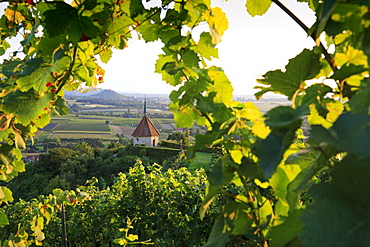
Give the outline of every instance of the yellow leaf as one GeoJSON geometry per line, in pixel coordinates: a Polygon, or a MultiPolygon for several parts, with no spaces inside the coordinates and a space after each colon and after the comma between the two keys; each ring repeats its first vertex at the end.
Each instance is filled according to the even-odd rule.
{"type": "Polygon", "coordinates": [[[17,24],[18,24],[25,20],[25,18],[20,12],[16,11],[13,10],[8,8],[8,9],[5,10],[5,15],[8,19],[9,21],[14,22],[17,24]]]}
{"type": "Polygon", "coordinates": [[[257,185],[260,187],[265,189],[269,187],[271,185],[267,182],[262,182],[258,179],[255,179],[254,181],[256,184],[257,185]]]}
{"type": "Polygon", "coordinates": [[[35,231],[36,239],[37,241],[41,241],[45,239],[45,235],[41,230],[39,226],[35,226],[34,233],[35,231]]]}
{"type": "Polygon", "coordinates": [[[127,237],[128,240],[133,241],[138,240],[138,235],[131,234],[130,233],[127,237]]]}
{"type": "Polygon", "coordinates": [[[228,28],[228,20],[225,14],[222,10],[221,8],[217,7],[213,8],[212,8],[210,12],[206,13],[207,17],[207,20],[212,38],[212,43],[217,44],[221,42],[221,38],[224,33],[228,28]]]}
{"type": "Polygon", "coordinates": [[[231,157],[232,157],[235,163],[240,164],[241,164],[241,161],[243,157],[243,153],[239,150],[230,150],[231,157]]]}
{"type": "Polygon", "coordinates": [[[335,62],[337,66],[342,66],[347,63],[350,63],[356,65],[363,65],[368,68],[367,57],[362,50],[358,50],[350,46],[348,48],[344,50],[344,53],[336,53],[335,58],[335,62]]]}
{"type": "Polygon", "coordinates": [[[269,127],[265,125],[263,121],[259,121],[255,122],[251,129],[252,131],[256,136],[264,139],[265,138],[269,135],[270,131],[269,127]]]}

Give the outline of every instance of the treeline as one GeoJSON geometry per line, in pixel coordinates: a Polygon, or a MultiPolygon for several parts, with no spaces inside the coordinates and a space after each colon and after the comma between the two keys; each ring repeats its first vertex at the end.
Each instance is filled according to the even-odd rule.
{"type": "Polygon", "coordinates": [[[183,165],[183,158],[179,156],[179,149],[161,148],[163,149],[128,145],[123,147],[117,143],[111,143],[106,150],[98,147],[94,148],[85,142],[76,145],[72,148],[60,147],[49,149],[46,154],[41,154],[38,161],[26,163],[26,172],[21,173],[6,185],[12,190],[14,200],[29,200],[40,195],[45,195],[51,193],[53,189],[58,188],[65,190],[75,189],[78,185],[84,185],[86,181],[94,177],[99,178],[99,188],[105,188],[113,184],[114,178],[119,172],[128,172],[131,167],[140,159],[145,168],[155,163],[162,165],[164,169],[173,168],[177,168],[183,165]]]}
{"type": "MultiPolygon", "coordinates": [[[[97,98],[80,98],[82,99],[77,99],[76,103],[77,102],[80,102],[88,104],[93,104],[110,105],[120,107],[129,107],[137,109],[142,109],[143,107],[143,101],[141,100],[116,100],[97,98]]],[[[149,101],[151,102],[147,102],[148,106],[148,107],[161,110],[168,110],[168,102],[162,101],[164,102],[158,101],[149,101]]]]}

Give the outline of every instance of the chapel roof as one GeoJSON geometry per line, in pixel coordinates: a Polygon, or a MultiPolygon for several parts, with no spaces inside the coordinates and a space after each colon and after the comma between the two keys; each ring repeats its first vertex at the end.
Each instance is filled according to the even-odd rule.
{"type": "Polygon", "coordinates": [[[160,135],[159,131],[157,129],[151,121],[148,116],[144,115],[144,116],[140,122],[137,127],[132,134],[132,136],[137,137],[143,137],[158,136],[160,135]]]}

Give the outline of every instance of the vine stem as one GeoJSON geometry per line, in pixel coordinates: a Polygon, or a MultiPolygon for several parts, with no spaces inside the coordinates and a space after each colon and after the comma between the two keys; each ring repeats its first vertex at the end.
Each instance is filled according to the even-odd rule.
{"type": "Polygon", "coordinates": [[[72,73],[73,68],[75,63],[77,51],[78,45],[75,45],[73,52],[73,55],[71,63],[69,68],[60,85],[58,85],[58,88],[56,92],[55,91],[55,95],[59,95],[58,94],[60,91],[64,86],[72,73]]]}
{"type": "Polygon", "coordinates": [[[290,17],[307,33],[322,49],[323,55],[324,53],[325,58],[334,72],[335,70],[336,72],[337,68],[334,63],[334,60],[325,47],[321,41],[319,41],[319,38],[315,36],[317,35],[314,33],[309,34],[309,28],[293,13],[284,5],[278,0],[270,0],[273,2],[286,13],[290,17]]]}

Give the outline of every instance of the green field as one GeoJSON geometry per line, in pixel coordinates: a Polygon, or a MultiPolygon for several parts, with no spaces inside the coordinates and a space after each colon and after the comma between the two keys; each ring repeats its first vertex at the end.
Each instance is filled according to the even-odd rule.
{"type": "Polygon", "coordinates": [[[196,155],[196,157],[192,160],[188,166],[188,169],[192,171],[202,168],[206,170],[210,168],[209,167],[211,161],[212,155],[211,153],[197,152],[196,155]]]}
{"type": "Polygon", "coordinates": [[[88,123],[86,120],[85,123],[77,123],[69,124],[71,123],[65,124],[61,124],[54,129],[54,132],[75,131],[88,132],[109,132],[111,131],[109,125],[107,124],[102,124],[88,123]]]}

